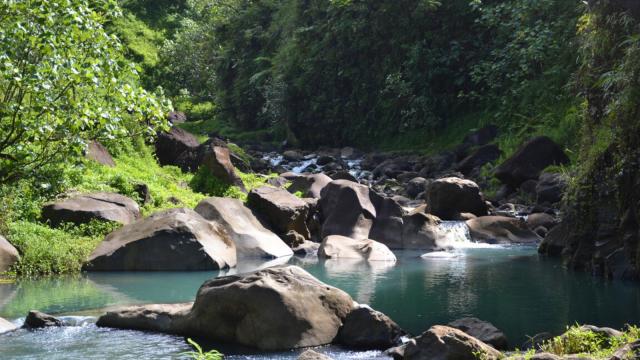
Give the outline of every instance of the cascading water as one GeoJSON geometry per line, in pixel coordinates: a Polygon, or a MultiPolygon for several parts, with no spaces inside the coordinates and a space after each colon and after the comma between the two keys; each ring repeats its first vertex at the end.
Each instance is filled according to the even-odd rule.
{"type": "Polygon", "coordinates": [[[300,165],[293,167],[291,171],[294,173],[299,174],[305,171],[309,166],[314,165],[316,164],[317,158],[310,158],[312,159],[304,160],[300,165]]]}
{"type": "Polygon", "coordinates": [[[497,245],[475,242],[472,240],[468,226],[464,221],[442,221],[438,226],[436,245],[443,250],[430,252],[421,256],[424,258],[453,258],[463,256],[461,250],[473,248],[493,248],[497,245]]]}

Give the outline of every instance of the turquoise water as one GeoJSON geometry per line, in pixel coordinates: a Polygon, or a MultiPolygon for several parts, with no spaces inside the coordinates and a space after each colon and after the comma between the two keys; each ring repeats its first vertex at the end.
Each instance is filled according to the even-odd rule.
{"type": "MultiPolygon", "coordinates": [[[[545,331],[559,333],[569,324],[578,322],[619,328],[626,324],[640,324],[640,288],[638,284],[619,281],[612,282],[563,269],[559,262],[539,257],[532,247],[484,248],[459,250],[454,257],[422,259],[416,252],[396,252],[399,261],[394,265],[331,260],[326,262],[292,257],[288,262],[301,266],[320,279],[346,291],[359,303],[366,303],[390,316],[407,331],[417,335],[435,324],[443,324],[464,316],[474,316],[490,321],[507,334],[511,344],[518,346],[530,335],[545,331]]],[[[35,332],[20,331],[0,336],[0,357],[13,359],[116,358],[120,359],[161,358],[179,358],[178,354],[188,349],[181,337],[97,328],[93,323],[95,316],[109,307],[126,304],[184,302],[193,300],[196,291],[203,281],[219,274],[215,272],[160,273],[99,273],[51,279],[25,280],[15,284],[0,284],[0,316],[19,322],[30,309],[65,315],[74,326],[35,332]]],[[[363,359],[382,358],[377,352],[350,352],[334,347],[320,349],[339,359],[363,359]]],[[[230,359],[280,359],[295,358],[296,351],[281,354],[237,355],[230,359]]],[[[248,271],[263,264],[245,263],[239,271],[248,271]]]]}

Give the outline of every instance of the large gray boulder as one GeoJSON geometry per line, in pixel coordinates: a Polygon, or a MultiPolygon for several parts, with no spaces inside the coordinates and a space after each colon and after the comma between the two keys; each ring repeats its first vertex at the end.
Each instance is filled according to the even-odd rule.
{"type": "Polygon", "coordinates": [[[542,173],[540,176],[535,188],[536,194],[536,199],[538,203],[545,203],[554,204],[560,201],[564,195],[567,185],[567,179],[562,174],[554,173],[542,173]]]}
{"type": "Polygon", "coordinates": [[[427,211],[435,215],[444,220],[455,220],[459,219],[461,213],[471,213],[477,216],[482,216],[487,215],[487,206],[478,186],[474,181],[453,177],[448,177],[435,180],[429,184],[425,193],[425,199],[427,203],[427,211]]]}
{"type": "Polygon", "coordinates": [[[489,322],[480,320],[480,319],[473,317],[469,317],[456,320],[448,324],[448,326],[461,330],[467,334],[499,350],[506,350],[508,347],[508,342],[505,334],[489,322]]]}
{"type": "Polygon", "coordinates": [[[485,216],[466,221],[471,237],[475,241],[496,244],[531,243],[535,244],[542,240],[538,235],[529,229],[526,222],[522,219],[500,216],[485,216]]]}
{"type": "Polygon", "coordinates": [[[369,190],[369,198],[375,208],[376,214],[372,227],[369,233],[369,238],[380,242],[384,244],[391,243],[402,236],[403,228],[403,216],[407,213],[398,202],[395,198],[385,197],[372,190],[369,190]]]}
{"type": "Polygon", "coordinates": [[[324,345],[332,342],[337,335],[345,317],[353,310],[354,303],[351,297],[341,290],[324,284],[296,265],[271,268],[237,276],[227,276],[209,280],[199,288],[194,305],[187,311],[188,306],[178,306],[174,308],[146,306],[112,311],[98,319],[97,326],[121,328],[135,328],[197,337],[211,341],[243,345],[263,350],[279,350],[324,345]]]}
{"type": "Polygon", "coordinates": [[[53,226],[58,226],[62,223],[70,223],[79,224],[88,223],[93,220],[110,221],[116,222],[127,225],[133,222],[140,217],[140,209],[135,201],[123,195],[112,193],[99,192],[94,193],[78,195],[53,203],[45,205],[42,210],[42,219],[49,222],[53,226]]]}
{"type": "Polygon", "coordinates": [[[290,185],[287,189],[291,194],[299,192],[302,193],[303,197],[320,199],[321,193],[325,186],[333,181],[330,177],[322,173],[316,174],[303,174],[285,173],[280,176],[282,176],[292,183],[290,185]]]}
{"type": "Polygon", "coordinates": [[[395,255],[391,252],[387,246],[371,239],[354,239],[338,235],[330,235],[323,240],[318,250],[318,256],[322,258],[339,259],[359,259],[369,261],[396,261],[395,255]]]}
{"type": "Polygon", "coordinates": [[[515,153],[495,169],[495,177],[505,184],[509,185],[514,188],[518,188],[522,183],[528,180],[537,180],[543,170],[549,166],[567,164],[569,159],[559,145],[549,138],[545,136],[540,136],[531,139],[523,144],[515,153]]]}
{"type": "Polygon", "coordinates": [[[310,239],[310,233],[306,223],[307,217],[309,213],[309,204],[301,199],[282,189],[267,186],[263,186],[250,191],[248,198],[247,205],[260,217],[266,220],[266,221],[274,231],[282,237],[290,231],[294,231],[302,236],[306,239],[310,239]]]}
{"type": "Polygon", "coordinates": [[[357,183],[346,180],[335,180],[325,186],[321,193],[321,198],[319,202],[320,210],[324,219],[322,226],[321,236],[324,238],[330,235],[341,235],[356,239],[367,239],[373,226],[373,221],[376,217],[377,212],[373,204],[370,199],[368,187],[357,183]]]}
{"type": "Polygon", "coordinates": [[[84,269],[92,271],[111,271],[115,270],[130,271],[185,270],[212,270],[232,267],[236,266],[236,249],[233,241],[222,226],[211,223],[191,209],[173,209],[157,213],[137,222],[123,227],[109,234],[98,246],[89,257],[84,269]]]}
{"type": "Polygon", "coordinates": [[[406,332],[399,327],[394,321],[384,314],[372,309],[367,306],[362,305],[350,312],[344,320],[344,324],[340,330],[336,340],[341,344],[351,347],[366,349],[379,349],[383,350],[399,344],[402,336],[406,335],[406,332]]]}
{"type": "Polygon", "coordinates": [[[16,325],[9,321],[3,318],[0,318],[0,334],[15,330],[18,328],[16,325]]]}
{"type": "Polygon", "coordinates": [[[317,352],[313,350],[310,349],[305,351],[298,356],[297,360],[333,360],[330,357],[323,354],[317,352]]]}
{"type": "Polygon", "coordinates": [[[409,360],[467,360],[488,359],[497,359],[501,358],[501,353],[492,347],[473,337],[457,329],[450,327],[437,325],[432,327],[427,331],[412,340],[405,345],[402,359],[409,360]]]}
{"type": "Polygon", "coordinates": [[[222,227],[235,244],[237,251],[238,257],[255,257],[274,258],[293,255],[291,248],[284,243],[280,237],[264,227],[248,208],[239,200],[229,198],[213,197],[202,200],[194,210],[206,219],[222,227]]]}
{"type": "Polygon", "coordinates": [[[20,257],[17,249],[3,237],[0,235],[0,273],[8,271],[15,264],[20,260],[20,257]]]}

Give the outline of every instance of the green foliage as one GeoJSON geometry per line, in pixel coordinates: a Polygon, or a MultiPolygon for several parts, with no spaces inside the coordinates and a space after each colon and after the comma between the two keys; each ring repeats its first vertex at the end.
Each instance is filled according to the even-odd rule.
{"type": "Polygon", "coordinates": [[[9,224],[7,237],[20,252],[21,258],[14,270],[18,275],[29,276],[79,272],[84,261],[102,239],[104,235],[114,229],[117,225],[106,223],[92,223],[76,227],[68,225],[59,229],[53,229],[43,224],[24,221],[17,221],[9,224]]]}
{"type": "Polygon", "coordinates": [[[205,352],[200,345],[190,338],[188,338],[187,341],[195,350],[193,351],[183,353],[182,355],[186,355],[190,357],[195,360],[222,360],[224,355],[215,350],[212,350],[205,352]]]}
{"type": "Polygon", "coordinates": [[[3,23],[0,33],[0,182],[14,181],[49,164],[63,163],[83,150],[87,139],[101,139],[114,142],[119,139],[153,135],[156,128],[166,128],[165,112],[170,108],[170,104],[140,88],[138,84],[138,73],[135,67],[124,59],[122,46],[116,37],[109,35],[102,25],[120,14],[115,1],[73,0],[50,1],[4,1],[0,13],[3,23]]]}
{"type": "MultiPolygon", "coordinates": [[[[247,201],[247,193],[244,192],[236,186],[230,185],[223,182],[219,179],[212,176],[206,167],[202,166],[198,170],[192,179],[190,185],[194,190],[211,196],[222,197],[227,197],[239,199],[243,201],[247,201]]],[[[272,177],[277,176],[276,174],[267,175],[248,173],[244,173],[236,169],[236,172],[243,182],[247,191],[250,191],[255,188],[265,185],[267,180],[272,177]]]]}
{"type": "Polygon", "coordinates": [[[630,326],[624,331],[622,336],[609,338],[604,334],[594,332],[589,330],[581,329],[579,325],[575,325],[568,328],[566,332],[562,335],[549,340],[541,346],[541,350],[547,352],[558,355],[583,354],[595,359],[607,359],[612,356],[615,351],[626,344],[640,339],[640,330],[636,327],[630,326]]]}
{"type": "Polygon", "coordinates": [[[158,53],[160,48],[165,40],[163,34],[150,28],[143,22],[130,13],[116,19],[113,23],[112,27],[122,41],[130,51],[134,61],[142,65],[146,68],[151,68],[155,66],[159,59],[158,53]]]}

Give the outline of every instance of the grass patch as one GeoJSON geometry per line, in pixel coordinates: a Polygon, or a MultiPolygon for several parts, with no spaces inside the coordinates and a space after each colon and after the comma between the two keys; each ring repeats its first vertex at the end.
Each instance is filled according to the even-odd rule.
{"type": "Polygon", "coordinates": [[[164,38],[162,33],[150,28],[142,21],[137,18],[133,14],[129,13],[116,19],[112,26],[113,30],[117,33],[119,37],[126,45],[135,61],[149,68],[153,67],[158,63],[159,57],[159,49],[162,45],[164,38]]]}
{"type": "MultiPolygon", "coordinates": [[[[247,197],[247,193],[243,192],[239,187],[224,183],[210,174],[206,167],[202,166],[195,174],[190,184],[193,189],[211,196],[236,198],[246,203],[247,197]]],[[[236,172],[243,182],[247,191],[250,191],[261,186],[265,185],[268,179],[277,176],[277,174],[264,175],[260,174],[244,173],[236,169],[236,172]]]]}

